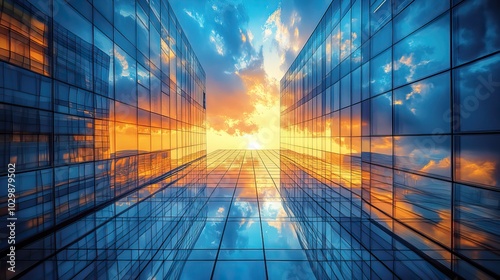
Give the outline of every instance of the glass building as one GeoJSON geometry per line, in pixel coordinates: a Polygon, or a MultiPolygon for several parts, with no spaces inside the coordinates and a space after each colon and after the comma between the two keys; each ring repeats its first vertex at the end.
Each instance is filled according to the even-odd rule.
{"type": "MultiPolygon", "coordinates": [[[[7,227],[0,228],[2,257],[0,280],[15,276],[36,279],[42,274],[47,279],[93,278],[105,274],[110,278],[130,279],[138,275],[175,275],[180,269],[177,264],[159,269],[159,261],[174,260],[182,253],[171,254],[173,248],[191,248],[197,232],[190,219],[180,221],[182,216],[199,217],[201,204],[192,198],[203,194],[206,182],[205,74],[168,3],[164,0],[62,1],[2,0],[0,4],[0,159],[2,167],[15,162],[16,187],[16,274],[9,274],[6,263],[9,244],[3,241],[9,232],[7,227]],[[193,235],[184,235],[189,227],[193,235]],[[159,230],[172,234],[158,235],[159,230]]],[[[7,205],[7,187],[0,189],[0,205],[7,205]]],[[[0,184],[7,186],[7,168],[0,171],[0,184]]],[[[7,207],[0,208],[0,219],[7,220],[7,207]]]]}
{"type": "MultiPolygon", "coordinates": [[[[281,150],[219,150],[206,156],[205,74],[167,0],[66,1],[0,0],[0,165],[16,164],[16,260],[15,273],[8,272],[9,228],[0,225],[0,279],[270,279],[500,279],[500,75],[500,2],[493,0],[341,0],[333,0],[312,35],[281,81],[281,150]]],[[[0,186],[0,205],[8,205],[8,188],[0,186]]],[[[8,169],[0,170],[0,185],[8,186],[8,169]]],[[[8,207],[1,207],[0,220],[9,221],[8,207]]]]}
{"type": "Polygon", "coordinates": [[[345,1],[334,0],[309,39],[281,81],[281,195],[290,209],[298,219],[309,259],[323,259],[312,264],[317,278],[376,279],[450,278],[481,279],[498,278],[500,274],[500,173],[500,93],[500,39],[499,2],[493,0],[463,1],[397,0],[345,1]]]}

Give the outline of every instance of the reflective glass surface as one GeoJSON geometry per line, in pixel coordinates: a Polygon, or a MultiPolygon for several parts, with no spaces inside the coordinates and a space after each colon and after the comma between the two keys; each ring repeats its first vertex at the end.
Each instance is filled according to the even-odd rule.
{"type": "MultiPolygon", "coordinates": [[[[153,240],[159,229],[201,228],[194,220],[184,223],[177,222],[183,214],[197,216],[200,207],[182,200],[198,196],[205,186],[206,157],[205,108],[203,98],[205,90],[205,74],[167,1],[140,2],[128,0],[104,1],[51,1],[7,0],[0,3],[0,161],[2,166],[16,163],[16,178],[19,187],[16,191],[17,215],[16,231],[17,263],[16,272],[10,274],[4,264],[8,242],[1,242],[2,260],[0,279],[15,277],[56,279],[109,278],[129,279],[140,273],[165,275],[183,269],[171,258],[163,264],[167,257],[161,249],[171,248],[173,243],[190,247],[195,240],[180,239],[177,233],[153,240]]],[[[0,204],[7,204],[7,187],[0,190],[0,204]]],[[[0,171],[0,182],[8,184],[6,170],[0,171]]],[[[0,217],[7,218],[7,208],[1,208],[0,217]]],[[[0,232],[1,237],[8,232],[5,226],[0,232]]]]}
{"type": "MultiPolygon", "coordinates": [[[[167,0],[62,1],[0,0],[0,166],[16,162],[16,274],[7,272],[8,242],[0,242],[0,279],[172,279],[500,279],[500,109],[500,57],[499,22],[500,6],[496,0],[433,1],[429,0],[334,0],[281,81],[281,150],[219,150],[206,155],[205,74],[167,0]]],[[[0,205],[7,205],[7,188],[0,188],[0,205]]],[[[9,178],[4,168],[0,172],[0,185],[6,186],[9,178]]],[[[0,219],[7,220],[7,207],[1,207],[0,219]]],[[[8,227],[0,227],[0,237],[9,236],[8,227]]]]}
{"type": "Polygon", "coordinates": [[[498,33],[500,6],[495,0],[432,1],[428,0],[406,0],[338,1],[334,0],[316,28],[281,80],[281,182],[282,196],[293,205],[294,214],[303,218],[302,229],[308,233],[306,245],[319,251],[325,258],[325,262],[316,264],[315,276],[321,279],[459,278],[472,279],[495,279],[500,277],[500,258],[499,209],[498,205],[500,160],[498,145],[500,132],[499,109],[499,46],[498,33]],[[330,53],[333,57],[325,63],[321,56],[311,54],[324,39],[327,44],[327,58],[330,53]],[[303,73],[310,69],[316,78],[312,87],[303,73]],[[322,73],[314,74],[317,64],[322,64],[322,73]],[[353,40],[347,49],[344,45],[349,39],[353,40]],[[321,102],[309,104],[306,100],[317,100],[321,102]],[[326,242],[332,232],[331,243],[326,242]]]}

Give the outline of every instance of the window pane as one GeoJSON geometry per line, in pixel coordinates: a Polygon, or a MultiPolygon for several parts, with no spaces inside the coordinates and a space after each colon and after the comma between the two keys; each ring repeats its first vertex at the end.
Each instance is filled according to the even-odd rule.
{"type": "Polygon", "coordinates": [[[370,81],[371,85],[371,97],[391,89],[392,85],[392,59],[391,57],[392,53],[392,49],[388,49],[388,50],[381,54],[375,58],[370,62],[370,73],[371,77],[370,81]]]}
{"type": "Polygon", "coordinates": [[[130,42],[135,43],[136,41],[136,31],[135,33],[136,25],[136,18],[135,5],[135,1],[131,0],[115,0],[114,5],[115,12],[114,14],[115,26],[130,42]]]}
{"type": "Polygon", "coordinates": [[[387,25],[374,35],[371,40],[371,54],[374,56],[378,54],[382,51],[389,47],[392,43],[392,24],[387,24],[387,25]]]}
{"type": "Polygon", "coordinates": [[[455,207],[456,226],[455,228],[457,236],[455,244],[457,251],[487,267],[496,273],[500,273],[500,269],[498,265],[498,254],[491,251],[491,248],[499,248],[499,242],[500,238],[498,228],[500,228],[500,213],[497,206],[500,205],[500,192],[488,190],[458,184],[454,186],[456,190],[455,198],[456,208],[455,207]]]}
{"type": "Polygon", "coordinates": [[[392,94],[388,93],[376,97],[371,100],[371,131],[372,135],[392,135],[392,94]]]}
{"type": "Polygon", "coordinates": [[[447,246],[451,246],[451,183],[435,179],[425,177],[400,171],[395,171],[394,175],[395,191],[395,217],[407,225],[420,231],[439,242],[447,246]]]}
{"type": "Polygon", "coordinates": [[[459,181],[495,187],[500,186],[500,146],[497,144],[500,143],[500,135],[464,135],[464,136],[455,136],[456,145],[456,164],[455,168],[456,174],[456,180],[459,181]]]}
{"type": "Polygon", "coordinates": [[[61,25],[65,29],[88,43],[92,43],[92,28],[91,23],[84,18],[81,14],[75,11],[69,4],[64,1],[60,0],[56,0],[54,4],[57,8],[57,12],[54,12],[54,21],[61,25]]]}
{"type": "Polygon", "coordinates": [[[402,136],[394,137],[395,167],[403,169],[431,175],[440,176],[447,178],[451,177],[451,136],[435,135],[433,136],[402,136]]]}
{"type": "Polygon", "coordinates": [[[454,59],[455,65],[459,65],[477,58],[494,52],[500,50],[500,21],[498,21],[498,14],[500,11],[500,2],[495,0],[481,0],[477,1],[465,1],[453,9],[453,29],[454,59]]]}
{"type": "Polygon", "coordinates": [[[370,151],[371,159],[372,163],[383,165],[390,167],[392,167],[393,161],[393,144],[392,137],[372,137],[370,144],[371,149],[370,151]]]}
{"type": "Polygon", "coordinates": [[[113,97],[113,67],[113,42],[96,28],[94,28],[94,74],[95,78],[94,83],[95,91],[98,93],[109,97],[113,97]]]}
{"type": "Polygon", "coordinates": [[[350,74],[347,74],[341,81],[341,94],[340,100],[341,104],[341,108],[344,108],[351,105],[351,94],[352,96],[351,89],[351,85],[350,74]]]}
{"type": "Polygon", "coordinates": [[[408,85],[394,91],[394,124],[395,134],[420,134],[449,133],[450,129],[450,74],[448,72],[408,85]]]}
{"type": "Polygon", "coordinates": [[[116,99],[126,103],[130,105],[137,106],[136,81],[136,63],[134,59],[116,45],[115,46],[115,51],[114,55],[115,59],[114,66],[115,64],[115,95],[116,99]]]}
{"type": "Polygon", "coordinates": [[[449,14],[446,15],[408,37],[394,46],[394,86],[396,87],[419,79],[441,71],[450,67],[450,61],[449,14]]]}
{"type": "Polygon", "coordinates": [[[459,119],[454,120],[454,126],[455,130],[466,131],[483,131],[500,130],[500,111],[498,107],[500,103],[500,95],[497,91],[500,84],[499,79],[495,75],[500,72],[500,54],[498,54],[479,61],[456,70],[455,81],[454,80],[457,104],[454,105],[454,117],[459,119]]]}
{"type": "Polygon", "coordinates": [[[414,1],[405,9],[401,13],[401,14],[395,17],[393,22],[394,28],[394,42],[396,42],[408,35],[433,19],[449,8],[449,1],[421,0],[417,0],[419,1],[414,1]]]}
{"type": "Polygon", "coordinates": [[[342,18],[340,26],[341,28],[341,32],[340,53],[340,59],[341,61],[345,59],[351,52],[351,20],[350,16],[351,12],[350,9],[347,14],[342,18]]]}
{"type": "Polygon", "coordinates": [[[382,0],[378,0],[372,4],[370,9],[371,11],[370,20],[371,18],[371,34],[373,34],[381,27],[387,22],[391,19],[392,16],[391,1],[382,0]]]}

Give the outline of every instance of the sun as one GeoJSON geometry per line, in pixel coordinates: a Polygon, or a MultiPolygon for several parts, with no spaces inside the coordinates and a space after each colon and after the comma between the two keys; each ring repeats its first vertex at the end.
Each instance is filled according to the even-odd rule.
{"type": "Polygon", "coordinates": [[[261,145],[256,141],[250,141],[248,145],[248,149],[255,150],[261,149],[261,145]]]}

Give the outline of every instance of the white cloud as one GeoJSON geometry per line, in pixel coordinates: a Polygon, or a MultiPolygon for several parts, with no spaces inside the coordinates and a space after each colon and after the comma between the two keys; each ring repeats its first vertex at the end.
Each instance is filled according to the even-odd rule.
{"type": "Polygon", "coordinates": [[[268,18],[263,27],[263,38],[264,44],[269,43],[269,39],[271,39],[270,46],[265,51],[267,55],[266,57],[265,66],[266,72],[271,76],[279,80],[284,73],[281,68],[286,61],[286,52],[291,51],[297,54],[300,48],[300,33],[297,25],[301,22],[301,18],[297,12],[293,12],[288,19],[283,19],[281,7],[278,7],[268,18]]]}
{"type": "Polygon", "coordinates": [[[218,54],[222,56],[224,55],[225,51],[225,49],[222,36],[214,31],[215,30],[212,30],[210,36],[210,42],[213,43],[215,47],[218,54]]]}
{"type": "Polygon", "coordinates": [[[193,12],[186,9],[184,9],[184,11],[186,14],[197,22],[201,28],[204,28],[205,19],[204,19],[203,15],[198,14],[197,12],[193,13],[193,12]]]}

